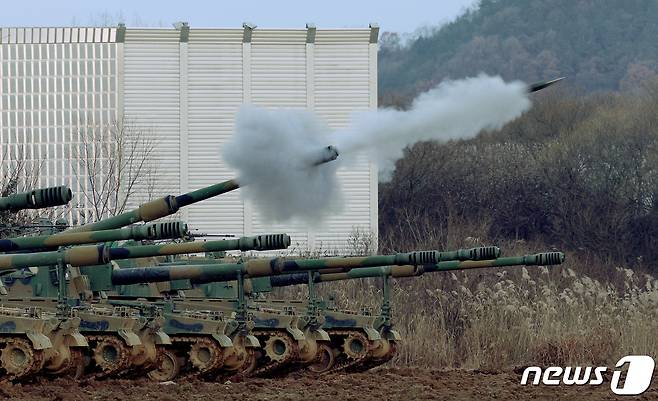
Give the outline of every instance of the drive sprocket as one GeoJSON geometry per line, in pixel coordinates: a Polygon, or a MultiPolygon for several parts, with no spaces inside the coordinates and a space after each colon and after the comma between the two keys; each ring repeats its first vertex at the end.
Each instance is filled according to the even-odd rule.
{"type": "Polygon", "coordinates": [[[112,375],[120,373],[128,367],[130,351],[123,341],[113,336],[105,336],[98,336],[96,344],[93,350],[93,359],[103,375],[112,375]]]}
{"type": "Polygon", "coordinates": [[[2,367],[11,379],[20,379],[36,373],[44,366],[44,358],[43,351],[34,349],[30,341],[23,338],[9,338],[4,341],[5,345],[0,355],[0,362],[2,367]]]}
{"type": "Polygon", "coordinates": [[[197,371],[202,375],[218,371],[223,366],[225,358],[225,354],[221,346],[214,340],[207,338],[199,338],[191,347],[189,353],[189,360],[197,371]]]}
{"type": "Polygon", "coordinates": [[[292,342],[293,340],[287,335],[271,335],[265,342],[264,350],[267,357],[271,360],[277,362],[284,361],[292,357],[293,349],[296,345],[292,342]]]}
{"type": "Polygon", "coordinates": [[[360,359],[367,355],[370,349],[369,341],[365,335],[359,332],[352,332],[344,339],[343,346],[343,351],[348,358],[355,359],[360,359]]]}

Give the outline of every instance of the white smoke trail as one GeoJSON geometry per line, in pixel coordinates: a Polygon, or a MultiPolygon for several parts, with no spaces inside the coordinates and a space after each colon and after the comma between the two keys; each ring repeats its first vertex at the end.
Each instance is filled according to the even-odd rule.
{"type": "Polygon", "coordinates": [[[381,172],[390,172],[396,159],[400,158],[405,147],[423,140],[444,140],[472,138],[485,129],[497,129],[519,116],[530,107],[526,84],[518,81],[506,83],[499,77],[481,75],[473,78],[445,82],[417,97],[409,110],[380,109],[355,115],[352,126],[348,129],[333,133],[311,113],[306,111],[277,109],[269,110],[252,106],[243,106],[237,114],[235,134],[224,150],[224,160],[238,172],[238,180],[244,188],[245,195],[257,204],[261,212],[268,221],[282,221],[297,217],[307,222],[316,223],[328,214],[337,211],[342,201],[336,173],[339,163],[360,152],[365,152],[378,162],[381,172]],[[337,161],[316,166],[312,164],[319,150],[329,145],[337,146],[340,155],[337,161]]]}
{"type": "Polygon", "coordinates": [[[425,140],[447,141],[453,139],[466,139],[474,137],[483,130],[498,129],[508,122],[518,117],[530,107],[526,85],[518,81],[506,83],[499,77],[481,76],[454,81],[445,81],[434,88],[418,96],[413,102],[409,110],[381,109],[355,116],[353,124],[348,130],[336,133],[332,138],[342,157],[361,151],[367,152],[373,160],[377,160],[380,171],[385,177],[393,170],[395,161],[401,157],[406,146],[425,140]]]}

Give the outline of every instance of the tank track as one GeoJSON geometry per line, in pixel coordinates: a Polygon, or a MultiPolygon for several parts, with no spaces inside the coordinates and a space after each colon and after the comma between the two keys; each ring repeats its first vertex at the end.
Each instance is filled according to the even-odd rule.
{"type": "Polygon", "coordinates": [[[247,354],[246,360],[240,371],[232,372],[227,371],[223,371],[215,377],[215,382],[223,382],[227,381],[236,382],[240,382],[252,376],[257,367],[257,361],[256,352],[251,348],[247,348],[245,351],[247,354]]]}
{"type": "Polygon", "coordinates": [[[337,355],[333,368],[325,372],[319,373],[319,375],[326,375],[340,372],[355,373],[364,372],[381,365],[391,360],[395,355],[397,351],[397,346],[395,342],[390,342],[390,350],[382,357],[376,358],[373,356],[374,344],[361,332],[357,330],[332,330],[330,336],[339,336],[347,338],[350,336],[355,336],[368,345],[367,351],[356,357],[351,357],[342,352],[337,355]]]}
{"type": "Polygon", "coordinates": [[[390,344],[390,349],[388,353],[384,356],[380,358],[368,358],[360,364],[354,365],[344,370],[350,373],[357,373],[364,372],[386,363],[390,361],[394,357],[397,352],[397,346],[395,342],[391,341],[390,344]]]}
{"type": "Polygon", "coordinates": [[[85,366],[85,360],[84,351],[81,349],[71,349],[71,363],[67,371],[64,371],[64,374],[68,374],[74,379],[79,379],[84,376],[85,366]]]}
{"type": "Polygon", "coordinates": [[[186,364],[190,364],[192,368],[187,373],[187,375],[196,376],[203,378],[209,378],[217,376],[221,371],[224,365],[225,357],[225,353],[222,347],[212,338],[195,336],[171,336],[173,347],[182,344],[191,345],[185,356],[186,364]],[[211,350],[210,361],[203,361],[204,358],[199,355],[202,347],[211,350]]]}
{"type": "Polygon", "coordinates": [[[124,378],[145,377],[149,374],[148,373],[158,368],[161,361],[164,356],[165,350],[164,346],[156,345],[155,348],[155,359],[140,366],[130,366],[127,370],[123,372],[118,374],[118,377],[124,378]]]}
{"type": "Polygon", "coordinates": [[[371,353],[370,347],[371,343],[364,334],[357,330],[332,330],[329,334],[332,336],[339,336],[347,338],[351,335],[357,335],[369,348],[363,354],[356,357],[349,357],[343,352],[336,356],[336,359],[333,368],[325,372],[320,373],[320,375],[327,375],[344,371],[363,364],[371,353]]]}
{"type": "Polygon", "coordinates": [[[0,381],[26,380],[41,373],[41,370],[44,364],[44,352],[40,350],[35,350],[28,339],[20,337],[9,337],[5,338],[0,338],[0,343],[4,345],[0,356],[2,363],[2,367],[5,371],[5,375],[0,381]]]}
{"type": "MultiPolygon", "coordinates": [[[[279,338],[286,343],[286,347],[291,350],[278,360],[271,359],[265,364],[257,367],[248,375],[255,377],[268,377],[285,375],[291,371],[299,369],[302,367],[298,362],[300,349],[299,351],[299,343],[291,337],[287,332],[280,330],[260,330],[256,333],[258,337],[268,337],[268,341],[274,338],[279,338]]],[[[261,352],[265,352],[264,348],[261,352]]]]}
{"type": "Polygon", "coordinates": [[[127,372],[130,368],[130,350],[119,337],[113,334],[103,334],[99,335],[85,335],[90,344],[91,358],[95,363],[100,372],[95,372],[91,374],[91,378],[106,378],[116,376],[127,372]],[[119,352],[114,353],[109,351],[111,347],[119,352]],[[92,343],[96,343],[92,348],[92,343]]]}

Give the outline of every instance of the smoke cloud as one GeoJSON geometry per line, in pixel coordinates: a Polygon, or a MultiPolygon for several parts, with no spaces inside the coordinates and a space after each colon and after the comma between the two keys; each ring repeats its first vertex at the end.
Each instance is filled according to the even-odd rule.
{"type": "Polygon", "coordinates": [[[257,205],[259,213],[269,222],[289,220],[294,217],[298,218],[309,224],[318,224],[326,214],[341,210],[341,191],[336,175],[337,163],[312,166],[321,150],[330,143],[329,128],[312,113],[304,110],[266,109],[245,104],[237,113],[235,132],[231,140],[224,148],[223,156],[228,165],[238,171],[238,181],[245,196],[257,205]]]}
{"type": "Polygon", "coordinates": [[[307,111],[278,109],[269,110],[253,106],[243,106],[237,114],[235,134],[224,150],[224,160],[238,172],[238,180],[244,188],[244,194],[256,204],[267,221],[282,221],[299,218],[308,223],[318,223],[323,217],[340,209],[341,197],[336,172],[339,165],[362,151],[377,162],[384,177],[392,171],[395,161],[401,157],[406,146],[425,140],[443,141],[472,138],[482,131],[498,129],[519,116],[531,106],[526,85],[518,81],[506,83],[499,77],[482,76],[446,82],[416,97],[409,110],[380,109],[354,115],[352,127],[333,133],[315,115],[307,111]],[[320,150],[328,145],[334,145],[340,154],[337,161],[319,165],[313,165],[320,150]]]}

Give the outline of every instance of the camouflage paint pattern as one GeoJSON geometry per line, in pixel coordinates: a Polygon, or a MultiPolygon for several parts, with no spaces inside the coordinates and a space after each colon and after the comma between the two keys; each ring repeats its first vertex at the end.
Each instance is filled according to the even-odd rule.
{"type": "Polygon", "coordinates": [[[13,194],[5,197],[0,197],[0,211],[7,211],[16,212],[25,209],[38,209],[59,206],[67,204],[72,198],[72,192],[70,188],[66,186],[43,188],[25,192],[13,194]]]}
{"type": "Polygon", "coordinates": [[[64,231],[61,235],[65,233],[75,232],[104,230],[120,228],[134,223],[151,221],[174,214],[182,207],[216,196],[238,189],[239,185],[236,180],[229,180],[178,196],[169,195],[143,204],[137,208],[97,222],[87,224],[64,231]]]}
{"type": "Polygon", "coordinates": [[[179,243],[122,247],[115,247],[111,248],[103,244],[96,246],[81,246],[59,251],[5,255],[0,255],[0,270],[17,269],[33,266],[45,266],[57,264],[59,260],[74,266],[102,265],[117,259],[128,259],[167,255],[234,250],[273,250],[287,248],[290,244],[290,237],[285,234],[273,234],[242,237],[237,239],[214,241],[179,243]]]}
{"type": "Polygon", "coordinates": [[[329,258],[288,260],[280,258],[249,260],[243,263],[158,266],[145,269],[122,269],[112,272],[112,280],[114,284],[132,284],[142,282],[152,282],[188,279],[197,284],[218,281],[234,280],[240,272],[248,277],[256,277],[278,275],[291,272],[328,270],[335,271],[343,271],[355,268],[395,265],[413,265],[435,263],[446,260],[458,260],[494,258],[500,255],[500,249],[496,247],[481,247],[444,252],[436,251],[420,251],[390,255],[380,255],[364,257],[335,257],[329,258]]]}
{"type": "MultiPolygon", "coordinates": [[[[444,261],[436,264],[426,265],[386,266],[359,268],[355,268],[345,272],[321,273],[314,277],[315,283],[323,282],[363,278],[389,276],[393,278],[419,276],[425,273],[442,271],[465,270],[477,268],[484,268],[541,265],[545,266],[561,264],[565,258],[564,254],[560,252],[548,252],[514,257],[505,257],[489,260],[444,261]]],[[[269,278],[272,287],[280,287],[308,283],[308,273],[298,273],[269,278]]]]}
{"type": "Polygon", "coordinates": [[[149,240],[172,239],[182,238],[188,234],[187,225],[179,221],[170,221],[172,222],[153,223],[125,228],[112,230],[65,233],[61,235],[44,235],[28,237],[20,237],[0,239],[0,252],[35,249],[50,248],[55,248],[61,246],[65,246],[126,240],[149,240]]]}

